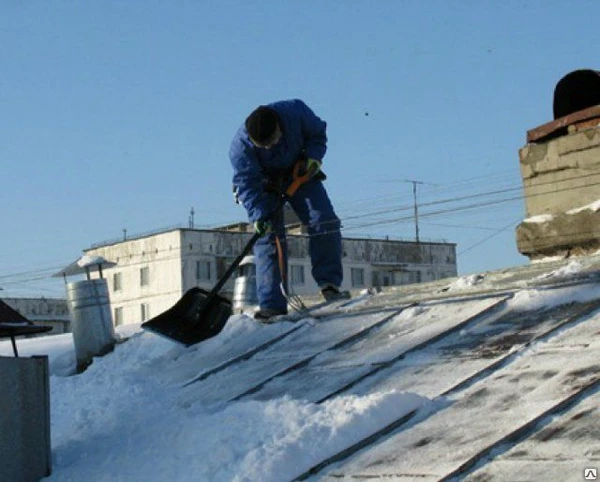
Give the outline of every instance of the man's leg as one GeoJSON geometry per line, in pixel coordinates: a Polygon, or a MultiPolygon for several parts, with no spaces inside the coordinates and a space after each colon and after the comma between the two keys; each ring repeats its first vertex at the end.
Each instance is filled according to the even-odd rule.
{"type": "Polygon", "coordinates": [[[313,180],[300,187],[290,202],[292,207],[302,222],[308,226],[309,240],[309,250],[312,266],[312,275],[320,287],[330,284],[340,288],[343,279],[342,258],[342,243],[340,230],[341,224],[334,210],[326,191],[321,181],[313,180]]]}
{"type": "Polygon", "coordinates": [[[276,215],[272,221],[274,232],[268,234],[258,239],[253,249],[254,251],[256,270],[257,293],[259,301],[259,305],[262,310],[268,309],[283,312],[287,311],[287,301],[281,290],[281,283],[282,281],[275,238],[277,233],[279,237],[284,257],[284,266],[287,266],[287,246],[283,224],[283,214],[281,212],[276,215]]]}

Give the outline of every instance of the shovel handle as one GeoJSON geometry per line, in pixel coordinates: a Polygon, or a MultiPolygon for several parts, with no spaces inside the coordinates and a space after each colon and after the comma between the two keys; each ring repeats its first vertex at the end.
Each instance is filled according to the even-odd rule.
{"type": "Polygon", "coordinates": [[[247,256],[260,236],[257,232],[250,239],[241,252],[228,268],[217,283],[212,289],[209,294],[207,298],[207,302],[213,298],[221,289],[231,276],[238,267],[243,259],[247,256]]]}
{"type": "Polygon", "coordinates": [[[305,161],[300,160],[294,165],[293,172],[293,180],[286,190],[284,194],[287,197],[292,197],[296,192],[300,186],[308,181],[312,178],[312,172],[308,171],[302,175],[298,174],[300,173],[301,164],[305,161]]]}

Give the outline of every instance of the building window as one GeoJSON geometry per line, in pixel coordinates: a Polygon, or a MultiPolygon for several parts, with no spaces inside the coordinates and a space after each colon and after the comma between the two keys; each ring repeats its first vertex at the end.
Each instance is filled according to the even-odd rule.
{"type": "Polygon", "coordinates": [[[409,271],[407,272],[408,276],[408,282],[411,283],[420,283],[421,281],[421,272],[419,271],[409,271]]]}
{"type": "Polygon", "coordinates": [[[351,268],[351,282],[353,287],[365,286],[364,285],[364,269],[360,268],[351,268]]]}
{"type": "Polygon", "coordinates": [[[142,303],[141,306],[141,321],[143,322],[148,320],[150,316],[149,309],[149,304],[147,303],[142,303]]]}
{"type": "Polygon", "coordinates": [[[148,267],[144,267],[140,269],[140,286],[148,286],[149,284],[149,269],[148,267]]]}
{"type": "Polygon", "coordinates": [[[123,324],[123,308],[121,307],[116,307],[114,310],[114,325],[117,326],[123,324]]]}
{"type": "Polygon", "coordinates": [[[113,276],[113,290],[114,292],[123,290],[122,289],[122,273],[114,273],[113,276]]]}
{"type": "Polygon", "coordinates": [[[291,279],[292,285],[305,285],[304,266],[298,265],[291,265],[291,279]]]}
{"type": "Polygon", "coordinates": [[[210,261],[196,261],[196,280],[211,280],[211,265],[210,261]]]}

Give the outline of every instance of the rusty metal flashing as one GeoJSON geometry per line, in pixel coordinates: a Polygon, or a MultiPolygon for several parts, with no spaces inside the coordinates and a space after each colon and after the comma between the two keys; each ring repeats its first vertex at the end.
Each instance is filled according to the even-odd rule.
{"type": "Polygon", "coordinates": [[[593,124],[593,120],[597,119],[600,125],[600,105],[596,105],[565,116],[540,126],[531,130],[527,131],[527,143],[546,141],[551,139],[568,133],[569,126],[575,126],[581,124],[586,125],[593,124]]]}

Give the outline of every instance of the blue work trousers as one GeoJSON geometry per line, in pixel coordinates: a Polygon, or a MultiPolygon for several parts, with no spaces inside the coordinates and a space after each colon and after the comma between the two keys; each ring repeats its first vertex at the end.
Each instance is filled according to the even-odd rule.
{"type": "MultiPolygon", "coordinates": [[[[341,224],[335,212],[325,189],[321,181],[313,179],[300,187],[292,198],[288,202],[303,224],[308,226],[309,240],[309,254],[311,259],[312,275],[319,287],[330,283],[338,287],[342,284],[343,275],[342,264],[342,243],[340,230],[341,224]]],[[[273,309],[283,311],[287,309],[287,301],[282,289],[282,278],[279,265],[276,243],[276,235],[279,239],[283,254],[283,265],[287,273],[287,246],[283,218],[283,208],[272,216],[273,232],[258,239],[254,247],[258,299],[261,309],[273,309]]]]}

